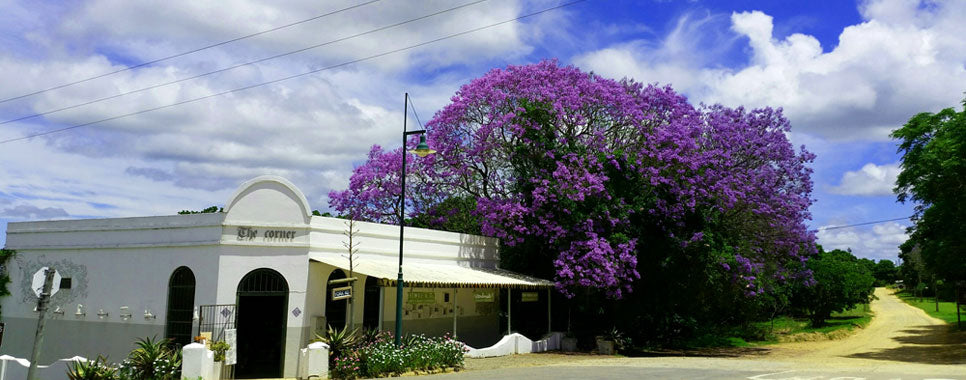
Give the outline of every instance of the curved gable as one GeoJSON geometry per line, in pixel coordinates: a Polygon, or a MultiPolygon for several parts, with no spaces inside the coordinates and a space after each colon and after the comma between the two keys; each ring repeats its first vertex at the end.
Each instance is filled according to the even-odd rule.
{"type": "Polygon", "coordinates": [[[282,177],[265,175],[258,177],[243,183],[229,199],[226,203],[226,216],[225,220],[226,224],[241,223],[262,222],[284,224],[308,224],[311,217],[311,210],[303,193],[293,184],[282,177]]]}

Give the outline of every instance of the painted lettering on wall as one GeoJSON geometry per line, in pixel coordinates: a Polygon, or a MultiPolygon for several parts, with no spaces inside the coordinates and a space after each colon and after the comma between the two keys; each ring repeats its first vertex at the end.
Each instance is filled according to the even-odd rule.
{"type": "Polygon", "coordinates": [[[259,235],[259,230],[254,228],[245,226],[239,226],[237,230],[237,240],[242,241],[254,241],[257,237],[261,236],[263,240],[268,242],[279,241],[290,241],[294,239],[296,235],[296,230],[266,230],[259,235]]]}
{"type": "Polygon", "coordinates": [[[237,234],[238,240],[247,241],[254,240],[257,235],[258,230],[254,229],[250,227],[238,227],[237,234]]]}

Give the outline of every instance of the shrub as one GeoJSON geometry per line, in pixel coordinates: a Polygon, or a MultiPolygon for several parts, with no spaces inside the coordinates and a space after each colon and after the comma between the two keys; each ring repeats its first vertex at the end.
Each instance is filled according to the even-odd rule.
{"type": "Polygon", "coordinates": [[[180,378],[181,352],[175,349],[170,348],[167,340],[155,340],[151,338],[142,338],[136,343],[136,347],[122,364],[119,373],[123,379],[140,380],[176,380],[180,378]]]}
{"type": "Polygon", "coordinates": [[[226,353],[230,349],[230,345],[224,341],[217,341],[210,344],[210,349],[214,354],[214,362],[224,362],[226,353]]]}
{"type": "Polygon", "coordinates": [[[356,350],[348,351],[336,357],[332,369],[332,377],[338,379],[352,379],[358,377],[378,377],[401,374],[410,371],[429,371],[450,368],[458,369],[463,367],[466,348],[461,342],[454,340],[447,335],[440,337],[427,337],[423,335],[412,335],[405,338],[402,347],[395,346],[392,333],[387,332],[366,334],[366,339],[362,340],[356,350]]]}
{"type": "Polygon", "coordinates": [[[70,380],[113,380],[117,379],[117,368],[110,364],[105,357],[99,355],[96,359],[84,361],[76,361],[68,365],[67,375],[70,380]]]}
{"type": "Polygon", "coordinates": [[[329,345],[330,356],[329,363],[329,368],[334,368],[335,362],[335,358],[341,357],[346,353],[355,350],[361,341],[358,328],[350,331],[347,327],[340,329],[334,328],[329,324],[324,335],[316,334],[316,341],[320,341],[329,345]]]}

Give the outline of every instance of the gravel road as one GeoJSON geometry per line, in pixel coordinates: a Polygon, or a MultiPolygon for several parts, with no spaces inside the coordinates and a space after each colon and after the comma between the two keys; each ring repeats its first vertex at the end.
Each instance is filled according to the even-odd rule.
{"type": "Polygon", "coordinates": [[[966,332],[951,332],[949,326],[940,320],[930,317],[921,310],[904,303],[885,288],[879,288],[874,292],[878,299],[872,302],[871,309],[875,314],[870,324],[855,334],[841,340],[787,343],[763,347],[752,350],[736,350],[734,355],[715,354],[710,357],[658,357],[636,358],[605,357],[596,355],[547,353],[483,359],[467,359],[467,372],[440,377],[445,378],[486,378],[490,375],[505,378],[559,378],[562,373],[580,374],[587,378],[693,378],[724,379],[729,378],[770,379],[815,379],[848,378],[880,379],[966,378],[966,332]],[[590,375],[579,368],[584,368],[599,376],[590,375]]]}

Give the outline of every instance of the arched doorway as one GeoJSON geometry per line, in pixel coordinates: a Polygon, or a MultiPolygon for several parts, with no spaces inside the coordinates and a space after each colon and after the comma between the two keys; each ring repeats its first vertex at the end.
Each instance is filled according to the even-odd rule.
{"type": "Polygon", "coordinates": [[[381,318],[380,311],[380,288],[377,279],[374,277],[369,276],[366,280],[364,290],[364,307],[363,326],[367,329],[377,329],[381,318]]]}
{"type": "Polygon", "coordinates": [[[332,288],[348,286],[349,283],[330,284],[332,281],[347,278],[345,272],[340,269],[335,269],[329,276],[327,282],[325,313],[327,327],[330,326],[335,329],[343,329],[346,325],[346,321],[347,299],[336,300],[332,299],[332,288]]]}
{"type": "Polygon", "coordinates": [[[192,271],[188,267],[182,266],[174,270],[169,280],[165,331],[165,337],[171,340],[171,343],[179,347],[191,343],[195,288],[195,278],[192,271]]]}
{"type": "Polygon", "coordinates": [[[281,274],[274,270],[266,268],[260,268],[247,273],[239,283],[237,290],[238,315],[237,328],[238,357],[235,374],[237,378],[279,378],[282,374],[287,313],[288,289],[287,282],[281,274]]]}

